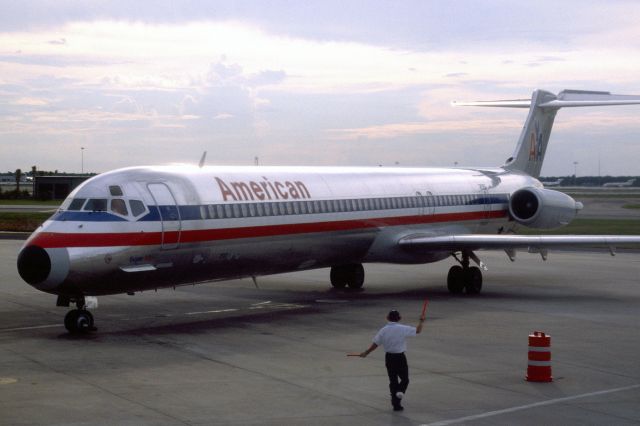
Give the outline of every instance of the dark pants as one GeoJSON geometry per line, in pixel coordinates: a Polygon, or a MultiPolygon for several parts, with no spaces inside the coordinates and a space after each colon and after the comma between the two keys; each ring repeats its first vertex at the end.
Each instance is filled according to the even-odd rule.
{"type": "Polygon", "coordinates": [[[385,366],[386,366],[389,378],[389,387],[391,395],[392,405],[395,407],[400,405],[400,401],[396,396],[396,392],[406,392],[409,383],[407,359],[404,353],[386,353],[385,358],[385,366]]]}

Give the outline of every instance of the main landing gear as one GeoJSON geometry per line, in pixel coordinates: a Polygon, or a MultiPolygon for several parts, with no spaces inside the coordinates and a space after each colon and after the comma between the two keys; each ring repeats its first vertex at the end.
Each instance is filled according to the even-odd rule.
{"type": "Polygon", "coordinates": [[[462,252],[462,259],[459,259],[454,253],[453,256],[460,264],[450,268],[447,279],[447,286],[449,291],[453,294],[461,294],[464,290],[468,294],[479,294],[482,288],[482,274],[480,268],[473,266],[469,267],[469,258],[472,257],[476,260],[475,255],[469,252],[462,252]]]}
{"type": "Polygon", "coordinates": [[[57,304],[59,306],[68,306],[72,302],[76,303],[77,308],[70,311],[65,315],[64,322],[65,328],[72,334],[87,333],[98,329],[94,326],[94,320],[93,316],[86,308],[87,305],[84,296],[82,296],[72,299],[68,297],[59,296],[57,304]]]}
{"type": "Polygon", "coordinates": [[[334,288],[344,288],[347,286],[352,289],[361,289],[364,283],[364,269],[362,264],[347,264],[345,265],[335,266],[331,267],[330,278],[331,283],[334,288]]]}

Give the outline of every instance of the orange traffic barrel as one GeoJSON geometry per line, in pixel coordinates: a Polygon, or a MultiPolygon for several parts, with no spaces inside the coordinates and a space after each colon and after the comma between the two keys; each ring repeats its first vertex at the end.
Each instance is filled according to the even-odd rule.
{"type": "Polygon", "coordinates": [[[528,360],[528,364],[526,380],[528,381],[541,382],[551,382],[553,379],[551,369],[551,355],[550,344],[551,340],[550,336],[538,331],[535,331],[529,335],[528,360]]]}

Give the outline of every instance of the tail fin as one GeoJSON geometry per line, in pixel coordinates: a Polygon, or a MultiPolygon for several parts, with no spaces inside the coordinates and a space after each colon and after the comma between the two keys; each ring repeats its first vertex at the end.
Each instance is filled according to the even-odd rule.
{"type": "Polygon", "coordinates": [[[468,106],[479,106],[529,108],[529,113],[513,154],[504,164],[503,168],[514,171],[521,171],[535,177],[539,176],[556,113],[561,107],[603,106],[640,104],[640,96],[613,95],[608,92],[565,90],[556,95],[542,90],[537,90],[533,92],[531,100],[480,101],[472,102],[454,102],[453,105],[468,106]]]}

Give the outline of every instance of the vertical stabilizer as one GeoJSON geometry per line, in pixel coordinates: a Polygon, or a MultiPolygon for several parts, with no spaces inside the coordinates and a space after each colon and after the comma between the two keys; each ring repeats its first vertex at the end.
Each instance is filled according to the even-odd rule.
{"type": "Polygon", "coordinates": [[[515,170],[522,171],[531,176],[539,177],[556,113],[559,108],[550,107],[546,108],[540,106],[558,98],[554,94],[541,90],[537,90],[533,92],[528,116],[526,120],[513,154],[505,163],[502,167],[508,170],[515,170]]]}
{"type": "Polygon", "coordinates": [[[503,165],[504,169],[512,171],[521,171],[533,177],[539,177],[556,113],[562,107],[602,106],[640,104],[640,96],[620,95],[613,95],[608,92],[565,90],[556,95],[542,90],[537,90],[533,92],[531,100],[478,101],[474,102],[453,102],[457,106],[479,106],[529,108],[529,113],[517,143],[514,153],[503,165]]]}

